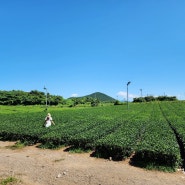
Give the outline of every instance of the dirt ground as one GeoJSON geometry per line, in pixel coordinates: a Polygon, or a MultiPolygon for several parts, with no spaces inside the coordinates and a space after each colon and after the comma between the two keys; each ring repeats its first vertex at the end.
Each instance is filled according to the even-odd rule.
{"type": "Polygon", "coordinates": [[[7,147],[8,146],[14,145],[14,142],[6,142],[0,141],[0,179],[8,177],[13,176],[20,180],[17,184],[22,185],[144,185],[180,185],[185,184],[185,174],[182,170],[174,173],[169,173],[154,171],[149,171],[129,165],[129,161],[124,161],[118,162],[90,157],[90,153],[77,154],[73,154],[66,152],[62,149],[57,150],[41,149],[35,146],[28,146],[22,149],[13,150],[7,147]]]}

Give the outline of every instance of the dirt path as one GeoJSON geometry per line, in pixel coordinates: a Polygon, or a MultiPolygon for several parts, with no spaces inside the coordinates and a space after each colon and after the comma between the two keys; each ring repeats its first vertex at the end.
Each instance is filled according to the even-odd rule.
{"type": "Polygon", "coordinates": [[[21,180],[19,184],[24,185],[137,185],[160,185],[180,185],[185,184],[185,174],[181,171],[174,173],[166,173],[154,171],[147,171],[143,169],[137,168],[129,165],[127,161],[119,162],[110,161],[103,159],[99,159],[90,157],[90,153],[82,154],[72,154],[62,151],[65,149],[55,150],[48,150],[40,149],[35,146],[29,146],[24,148],[20,150],[13,150],[6,147],[12,145],[13,145],[13,142],[4,142],[0,141],[0,178],[10,177],[12,175],[21,180]]]}

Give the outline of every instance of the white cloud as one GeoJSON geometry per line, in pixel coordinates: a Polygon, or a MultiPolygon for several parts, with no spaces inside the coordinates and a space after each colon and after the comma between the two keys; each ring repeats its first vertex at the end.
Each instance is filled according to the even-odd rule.
{"type": "MultiPolygon", "coordinates": [[[[117,96],[121,96],[123,98],[127,98],[127,92],[121,91],[120,90],[117,94],[117,96]]],[[[137,97],[137,95],[131,94],[128,93],[128,98],[133,98],[137,97]]]]}
{"type": "Polygon", "coordinates": [[[127,93],[122,91],[119,91],[117,94],[117,96],[120,96],[125,98],[126,96],[127,98],[127,93]]]}
{"type": "Polygon", "coordinates": [[[75,93],[70,96],[72,97],[78,97],[78,94],[75,93]]]}

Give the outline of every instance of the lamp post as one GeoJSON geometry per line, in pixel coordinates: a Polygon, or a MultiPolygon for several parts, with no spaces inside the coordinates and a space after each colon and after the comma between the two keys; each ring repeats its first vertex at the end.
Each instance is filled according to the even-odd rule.
{"type": "Polygon", "coordinates": [[[128,103],[128,87],[131,82],[129,81],[127,84],[127,110],[129,108],[128,103]]]}
{"type": "Polygon", "coordinates": [[[46,92],[46,110],[47,108],[47,89],[44,85],[44,89],[46,92]]]}

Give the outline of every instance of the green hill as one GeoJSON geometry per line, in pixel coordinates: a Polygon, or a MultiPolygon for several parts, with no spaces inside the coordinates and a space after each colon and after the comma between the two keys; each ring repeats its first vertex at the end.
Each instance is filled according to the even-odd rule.
{"type": "Polygon", "coordinates": [[[94,92],[96,93],[93,93],[79,98],[85,98],[83,97],[87,98],[87,97],[91,98],[95,98],[102,102],[112,102],[117,101],[115,99],[103,93],[99,92],[94,92]]]}

